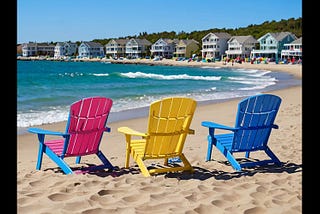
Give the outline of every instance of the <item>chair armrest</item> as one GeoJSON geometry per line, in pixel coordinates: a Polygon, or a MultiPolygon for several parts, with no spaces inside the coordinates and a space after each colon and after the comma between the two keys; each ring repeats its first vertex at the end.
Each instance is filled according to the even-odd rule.
{"type": "Polygon", "coordinates": [[[143,137],[147,137],[148,135],[144,133],[136,131],[130,128],[126,127],[119,127],[118,130],[118,132],[125,133],[123,134],[130,135],[139,136],[143,137]]]}
{"type": "Polygon", "coordinates": [[[27,130],[31,133],[40,134],[49,135],[53,135],[62,136],[65,137],[70,135],[67,133],[58,132],[47,130],[42,129],[38,128],[30,128],[27,130]]]}
{"type": "Polygon", "coordinates": [[[235,131],[239,129],[240,128],[231,127],[216,123],[208,121],[203,121],[201,124],[202,126],[210,128],[214,128],[226,130],[235,131]]]}

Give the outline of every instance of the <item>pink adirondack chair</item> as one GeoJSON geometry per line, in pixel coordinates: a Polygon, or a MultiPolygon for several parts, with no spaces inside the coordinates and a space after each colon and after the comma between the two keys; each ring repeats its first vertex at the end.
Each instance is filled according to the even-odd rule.
{"type": "Polygon", "coordinates": [[[40,170],[44,153],[61,168],[65,174],[72,174],[74,172],[64,160],[64,158],[71,157],[76,157],[76,163],[79,164],[82,156],[95,154],[99,157],[103,164],[104,165],[95,166],[86,170],[97,170],[106,168],[113,170],[113,166],[101,151],[99,148],[102,137],[104,132],[110,132],[110,128],[106,126],[107,120],[113,103],[110,98],[100,97],[87,97],[71,104],[68,120],[65,133],[35,128],[29,128],[28,131],[38,135],[39,145],[38,159],[36,169],[40,170]],[[45,141],[45,135],[51,135],[62,136],[58,139],[45,141]]]}

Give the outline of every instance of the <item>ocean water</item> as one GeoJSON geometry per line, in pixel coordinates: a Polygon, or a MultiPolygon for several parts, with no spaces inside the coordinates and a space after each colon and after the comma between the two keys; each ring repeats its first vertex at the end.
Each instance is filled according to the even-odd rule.
{"type": "Polygon", "coordinates": [[[117,64],[98,62],[70,62],[48,61],[25,61],[17,60],[17,129],[67,120],[69,108],[72,103],[82,98],[92,96],[105,96],[114,100],[108,122],[124,119],[121,115],[132,115],[132,109],[137,115],[146,113],[140,109],[146,109],[153,101],[170,96],[184,96],[193,98],[199,102],[216,102],[221,100],[247,96],[275,89],[301,84],[301,80],[296,80],[290,75],[283,72],[273,72],[265,70],[241,69],[236,69],[220,67],[211,67],[207,66],[199,67],[145,65],[135,64],[117,64]]]}

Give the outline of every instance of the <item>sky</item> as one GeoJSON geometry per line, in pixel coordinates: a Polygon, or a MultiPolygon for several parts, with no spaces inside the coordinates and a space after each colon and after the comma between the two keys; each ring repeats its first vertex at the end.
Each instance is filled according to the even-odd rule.
{"type": "Polygon", "coordinates": [[[302,0],[270,0],[266,1],[242,0],[163,0],[159,1],[145,0],[30,0],[17,0],[17,44],[32,42],[38,42],[91,41],[95,39],[106,39],[135,36],[142,32],[153,33],[168,32],[175,31],[176,33],[183,32],[189,33],[195,31],[200,31],[215,28],[235,29],[253,24],[259,25],[266,21],[279,21],[283,19],[295,18],[296,19],[302,17],[302,0]]]}

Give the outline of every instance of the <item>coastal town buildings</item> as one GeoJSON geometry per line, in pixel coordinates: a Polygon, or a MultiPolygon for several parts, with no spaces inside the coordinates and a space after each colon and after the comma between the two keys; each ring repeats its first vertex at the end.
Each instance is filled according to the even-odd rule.
{"type": "Polygon", "coordinates": [[[266,62],[287,63],[289,59],[295,58],[302,62],[302,38],[297,38],[292,32],[279,32],[273,33],[269,32],[257,39],[250,35],[244,36],[231,36],[230,34],[221,32],[215,33],[210,32],[201,39],[202,45],[197,41],[193,39],[175,39],[161,38],[152,44],[152,43],[145,39],[132,38],[130,39],[112,39],[104,46],[98,42],[91,42],[83,41],[77,48],[77,43],[68,42],[46,43],[41,43],[31,42],[22,44],[16,47],[21,49],[20,54],[17,50],[17,57],[36,57],[41,59],[53,57],[53,59],[65,59],[75,55],[79,59],[103,58],[107,57],[115,59],[123,58],[132,59],[152,57],[158,59],[166,58],[167,59],[175,58],[184,60],[186,59],[190,60],[201,59],[208,62],[213,61],[220,60],[224,58],[232,60],[233,58],[237,62],[243,60],[258,63],[262,61],[266,62]]]}
{"type": "Polygon", "coordinates": [[[277,32],[275,33],[268,33],[259,38],[258,41],[260,45],[259,49],[255,49],[251,51],[250,58],[253,58],[252,59],[261,57],[274,59],[277,63],[278,62],[281,54],[281,52],[284,48],[284,45],[290,43],[298,38],[295,35],[290,32],[277,32]]]}

